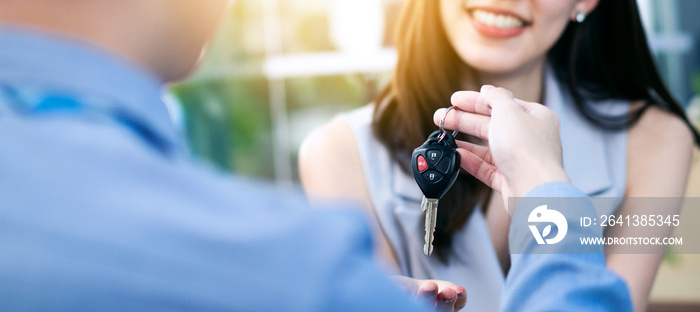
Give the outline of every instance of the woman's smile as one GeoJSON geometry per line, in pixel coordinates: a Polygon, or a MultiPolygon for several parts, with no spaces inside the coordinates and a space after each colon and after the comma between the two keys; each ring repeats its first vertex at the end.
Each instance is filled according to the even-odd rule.
{"type": "Polygon", "coordinates": [[[469,11],[473,26],[482,34],[489,37],[502,38],[507,38],[516,36],[521,34],[530,23],[510,12],[504,10],[487,8],[478,8],[469,10],[469,11]]]}
{"type": "Polygon", "coordinates": [[[554,44],[572,20],[575,7],[581,0],[440,0],[440,15],[445,33],[453,49],[465,64],[482,74],[495,74],[500,75],[517,73],[538,75],[548,51],[554,44]]]}

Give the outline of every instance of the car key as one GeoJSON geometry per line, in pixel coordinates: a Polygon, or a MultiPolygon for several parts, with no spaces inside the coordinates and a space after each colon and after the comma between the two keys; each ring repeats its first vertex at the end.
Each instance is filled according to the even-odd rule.
{"type": "Polygon", "coordinates": [[[460,168],[460,154],[456,151],[457,145],[454,136],[457,133],[452,134],[446,131],[442,129],[434,132],[430,135],[425,143],[413,151],[412,160],[412,170],[416,181],[424,195],[421,204],[422,211],[426,213],[425,224],[425,238],[424,252],[426,256],[431,255],[433,250],[434,231],[436,224],[438,202],[455,182],[457,178],[460,168]]]}

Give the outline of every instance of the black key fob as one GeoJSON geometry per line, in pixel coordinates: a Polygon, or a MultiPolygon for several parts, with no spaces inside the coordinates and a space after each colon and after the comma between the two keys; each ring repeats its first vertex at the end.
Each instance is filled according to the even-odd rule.
{"type": "Polygon", "coordinates": [[[416,181],[426,198],[435,199],[441,199],[444,195],[455,182],[459,173],[461,161],[460,154],[456,151],[457,145],[454,137],[451,133],[438,130],[430,135],[425,143],[413,151],[412,158],[412,170],[416,181]]]}

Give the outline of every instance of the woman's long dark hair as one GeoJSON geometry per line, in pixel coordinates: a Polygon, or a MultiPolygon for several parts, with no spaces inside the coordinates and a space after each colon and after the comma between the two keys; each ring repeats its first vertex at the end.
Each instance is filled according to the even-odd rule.
{"type": "Polygon", "coordinates": [[[681,105],[673,98],[661,79],[650,51],[640,17],[636,1],[632,0],[600,1],[597,8],[589,15],[583,24],[570,23],[557,43],[549,52],[548,57],[555,70],[557,78],[565,84],[579,112],[595,125],[608,130],[624,130],[635,124],[649,107],[656,106],[684,120],[692,131],[696,143],[700,143],[700,137],[687,118],[681,105]],[[584,99],[600,100],[611,99],[642,101],[643,105],[633,109],[628,116],[609,116],[598,110],[584,99]]]}
{"type": "MultiPolygon", "coordinates": [[[[609,130],[624,130],[635,124],[648,107],[656,106],[684,120],[692,130],[696,143],[700,141],[700,135],[690,124],[681,106],[673,99],[659,76],[648,46],[635,0],[602,0],[582,24],[571,22],[548,54],[549,61],[559,79],[571,94],[580,113],[597,126],[609,130]],[[594,102],[585,100],[618,99],[628,101],[643,101],[644,105],[635,108],[628,116],[609,116],[595,109],[594,102]]],[[[398,62],[391,84],[381,92],[376,100],[372,126],[375,136],[387,147],[393,157],[406,172],[410,172],[411,151],[421,144],[436,127],[431,119],[435,110],[448,106],[451,95],[462,88],[465,76],[471,70],[456,53],[447,38],[440,17],[439,0],[410,0],[405,4],[395,32],[398,62]]],[[[454,233],[463,228],[477,204],[487,207],[491,192],[489,188],[472,176],[463,172],[455,184],[440,202],[434,244],[435,255],[445,263],[451,248],[454,233]]]]}

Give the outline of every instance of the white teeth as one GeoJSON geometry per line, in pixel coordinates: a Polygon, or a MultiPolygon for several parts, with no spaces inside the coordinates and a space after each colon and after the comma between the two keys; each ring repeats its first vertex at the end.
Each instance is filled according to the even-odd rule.
{"type": "Polygon", "coordinates": [[[488,11],[480,10],[474,10],[472,14],[473,18],[483,24],[487,26],[498,28],[505,29],[519,28],[524,26],[524,22],[518,18],[508,15],[496,14],[488,11]]]}

